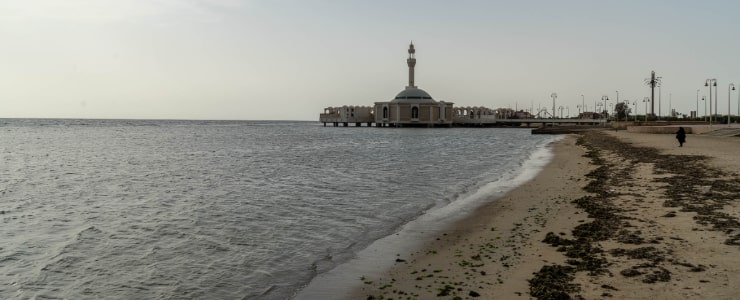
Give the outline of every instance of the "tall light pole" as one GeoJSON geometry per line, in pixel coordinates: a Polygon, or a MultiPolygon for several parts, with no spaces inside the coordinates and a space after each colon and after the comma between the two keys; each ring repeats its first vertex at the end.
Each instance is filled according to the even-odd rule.
{"type": "Polygon", "coordinates": [[[695,116],[698,120],[698,111],[699,105],[698,107],[699,95],[699,91],[701,90],[697,89],[696,98],[696,109],[695,116]]]}
{"type": "Polygon", "coordinates": [[[702,96],[701,100],[703,101],[704,105],[704,111],[703,118],[706,123],[707,119],[707,105],[706,96],[702,96]]]}
{"type": "Polygon", "coordinates": [[[552,123],[553,129],[555,126],[555,120],[554,122],[555,116],[555,112],[556,114],[555,107],[555,101],[557,97],[557,94],[553,92],[552,94],[551,92],[551,96],[553,99],[553,104],[552,117],[553,121],[552,123]]]}
{"type": "Polygon", "coordinates": [[[615,119],[616,121],[615,114],[616,116],[615,111],[615,107],[613,103],[609,103],[609,111],[611,112],[611,116],[609,116],[609,119],[615,119]]]}
{"type": "Polygon", "coordinates": [[[598,100],[596,99],[595,98],[593,106],[594,112],[595,113],[597,113],[597,106],[598,100]]]}
{"type": "MultiPolygon", "coordinates": [[[[609,100],[607,95],[603,95],[602,98],[603,101],[604,99],[604,103],[603,105],[605,111],[607,108],[607,101],[609,100]]],[[[606,127],[606,122],[604,122],[604,127],[606,127]]]]}
{"type": "Polygon", "coordinates": [[[661,106],[662,100],[662,77],[660,76],[656,78],[659,90],[659,96],[658,107],[659,105],[658,114],[658,118],[659,120],[662,114],[662,110],[661,106]]]}
{"type": "Polygon", "coordinates": [[[730,108],[731,94],[731,90],[735,90],[735,87],[733,83],[730,83],[728,87],[728,109],[727,118],[727,122],[728,128],[730,125],[730,114],[731,106],[730,108]]]}
{"type": "Polygon", "coordinates": [[[669,115],[670,117],[674,117],[673,111],[672,108],[672,93],[669,93],[669,115]]]}
{"type": "Polygon", "coordinates": [[[624,107],[625,117],[625,121],[628,121],[628,115],[629,111],[628,111],[630,103],[630,101],[628,100],[624,100],[624,107]]]}
{"type": "MultiPolygon", "coordinates": [[[[585,108],[585,98],[583,94],[581,94],[582,98],[582,103],[583,111],[585,114],[586,109],[585,108]]],[[[739,100],[740,102],[740,97],[739,100]]]]}
{"type": "Polygon", "coordinates": [[[550,95],[553,99],[553,119],[555,116],[555,111],[556,107],[555,105],[555,101],[557,97],[557,93],[554,93],[554,92],[550,95]]]}
{"type": "Polygon", "coordinates": [[[637,117],[638,113],[636,106],[637,105],[637,101],[635,100],[634,99],[633,103],[632,103],[635,109],[635,118],[634,116],[635,122],[637,121],[637,117]]]}
{"type": "Polygon", "coordinates": [[[616,94],[616,103],[619,103],[619,92],[617,89],[616,94]]]}
{"type": "Polygon", "coordinates": [[[645,110],[645,121],[646,123],[648,119],[647,106],[650,101],[650,97],[644,97],[643,101],[645,104],[646,109],[645,110]]]}
{"type": "Polygon", "coordinates": [[[718,96],[717,83],[715,80],[714,89],[714,115],[716,115],[715,120],[715,121],[719,120],[716,118],[719,117],[718,108],[718,96]]]}
{"type": "Polygon", "coordinates": [[[710,113],[709,117],[709,121],[710,129],[712,126],[712,85],[717,86],[717,80],[715,79],[706,79],[705,84],[706,87],[709,87],[709,109],[710,113]]]}

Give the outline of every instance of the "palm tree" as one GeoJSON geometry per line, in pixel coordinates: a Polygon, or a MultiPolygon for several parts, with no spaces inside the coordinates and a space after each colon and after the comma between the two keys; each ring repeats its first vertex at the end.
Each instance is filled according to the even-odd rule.
{"type": "Polygon", "coordinates": [[[654,103],[655,105],[654,96],[654,91],[655,87],[660,86],[661,81],[661,77],[656,77],[655,71],[651,71],[651,77],[644,80],[644,83],[649,86],[650,86],[651,90],[651,110],[650,114],[654,115],[654,103]]]}

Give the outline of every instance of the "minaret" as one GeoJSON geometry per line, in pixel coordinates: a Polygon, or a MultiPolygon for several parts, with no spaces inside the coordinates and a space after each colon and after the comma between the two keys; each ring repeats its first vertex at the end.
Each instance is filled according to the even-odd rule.
{"type": "Polygon", "coordinates": [[[417,88],[414,84],[414,69],[416,62],[416,60],[414,56],[415,52],[413,42],[411,42],[408,50],[409,56],[407,60],[407,64],[409,68],[409,83],[407,87],[405,88],[417,88]]]}

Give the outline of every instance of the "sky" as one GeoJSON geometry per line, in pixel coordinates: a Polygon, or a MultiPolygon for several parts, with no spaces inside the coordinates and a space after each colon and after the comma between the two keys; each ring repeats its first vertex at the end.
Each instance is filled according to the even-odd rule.
{"type": "MultiPolygon", "coordinates": [[[[529,109],[552,108],[551,93],[557,93],[556,106],[564,106],[563,115],[575,115],[584,103],[590,111],[606,95],[608,105],[628,100],[639,115],[645,112],[644,98],[651,93],[644,81],[653,69],[662,79],[660,94],[656,88],[656,110],[667,116],[669,107],[686,114],[697,108],[697,96],[710,98],[705,79],[716,78],[719,114],[727,113],[729,83],[734,83],[739,90],[730,94],[732,114],[738,114],[740,81],[740,1],[465,1],[243,0],[0,0],[0,118],[220,119],[241,120],[316,120],[326,106],[371,105],[377,101],[389,101],[408,84],[407,47],[412,39],[416,49],[416,84],[438,100],[454,102],[456,106],[529,109]]],[[[699,114],[703,116],[705,102],[699,101],[699,114]]]]}

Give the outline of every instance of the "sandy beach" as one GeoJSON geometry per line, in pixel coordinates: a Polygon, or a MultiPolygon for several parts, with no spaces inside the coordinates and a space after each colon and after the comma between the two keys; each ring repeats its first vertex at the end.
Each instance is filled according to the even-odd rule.
{"type": "Polygon", "coordinates": [[[569,136],[554,145],[555,158],[536,178],[482,207],[469,217],[456,223],[437,237],[434,241],[413,252],[400,253],[393,268],[377,278],[362,277],[363,286],[347,297],[353,299],[604,299],[733,299],[740,294],[740,196],[740,138],[688,135],[687,144],[679,148],[673,135],[603,131],[569,136]]]}

